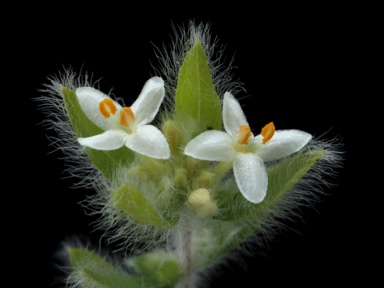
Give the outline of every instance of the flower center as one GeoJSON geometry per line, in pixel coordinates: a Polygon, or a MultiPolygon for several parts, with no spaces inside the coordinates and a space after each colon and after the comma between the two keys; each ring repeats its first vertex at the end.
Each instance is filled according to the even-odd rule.
{"type": "Polygon", "coordinates": [[[249,143],[248,140],[251,135],[251,131],[249,126],[243,125],[241,125],[238,134],[238,143],[241,144],[247,144],[249,143]]]}
{"type": "Polygon", "coordinates": [[[116,113],[117,109],[114,103],[111,99],[107,98],[104,98],[99,104],[99,109],[101,113],[105,118],[109,118],[111,115],[112,113],[113,115],[116,113]]]}
{"type": "Polygon", "coordinates": [[[128,127],[135,121],[135,117],[134,113],[130,107],[124,107],[120,112],[120,124],[124,126],[128,127]]]}
{"type": "Polygon", "coordinates": [[[271,122],[269,123],[263,127],[260,134],[263,136],[262,143],[263,144],[267,143],[273,136],[275,132],[275,127],[273,123],[274,122],[271,122]]]}

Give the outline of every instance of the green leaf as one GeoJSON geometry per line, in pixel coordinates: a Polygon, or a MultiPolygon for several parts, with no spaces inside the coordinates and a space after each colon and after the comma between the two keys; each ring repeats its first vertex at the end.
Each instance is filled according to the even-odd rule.
{"type": "Polygon", "coordinates": [[[268,171],[269,182],[267,194],[262,203],[254,204],[246,200],[235,185],[225,191],[221,191],[217,194],[217,198],[220,214],[214,218],[221,220],[228,221],[218,225],[215,235],[212,235],[212,241],[216,241],[216,257],[227,253],[255,233],[259,227],[267,218],[271,216],[274,209],[278,209],[279,200],[283,198],[305,175],[314,164],[323,157],[325,151],[319,150],[312,150],[314,151],[303,152],[288,158],[268,171]]]}
{"type": "Polygon", "coordinates": [[[237,187],[231,187],[232,191],[222,191],[218,193],[218,203],[221,213],[217,217],[218,219],[226,221],[239,220],[243,219],[249,216],[256,215],[259,220],[261,221],[269,216],[278,203],[280,199],[288,193],[294,185],[298,183],[313,165],[324,155],[324,151],[320,150],[312,150],[314,151],[303,152],[284,160],[278,165],[268,170],[268,190],[265,198],[260,204],[254,204],[248,201],[242,196],[237,187]]]}
{"type": "Polygon", "coordinates": [[[94,252],[83,248],[68,248],[67,250],[72,271],[72,275],[81,286],[81,287],[124,288],[153,287],[157,286],[152,286],[150,281],[146,280],[142,277],[137,277],[131,276],[125,273],[94,252]]]}
{"type": "Polygon", "coordinates": [[[187,121],[191,118],[199,124],[200,133],[208,129],[221,129],[222,118],[221,115],[221,106],[220,99],[214,87],[210,69],[208,63],[207,57],[200,41],[196,41],[192,48],[188,52],[183,62],[179,72],[175,99],[176,115],[180,122],[187,121]]]}
{"type": "Polygon", "coordinates": [[[261,202],[256,211],[260,211],[267,208],[271,208],[275,206],[278,201],[300,181],[314,164],[324,156],[324,150],[314,150],[306,152],[300,153],[293,157],[289,158],[276,167],[274,167],[268,171],[269,184],[268,185],[267,195],[265,198],[266,201],[261,202]]]}
{"type": "Polygon", "coordinates": [[[173,255],[164,251],[153,251],[137,257],[130,264],[138,271],[142,274],[147,276],[151,278],[158,283],[162,287],[173,287],[182,276],[182,265],[177,261],[173,255]]]}
{"type": "Polygon", "coordinates": [[[170,228],[176,224],[177,218],[175,221],[171,222],[166,221],[158,212],[154,207],[144,196],[138,189],[125,185],[123,185],[113,193],[112,200],[116,208],[120,209],[120,210],[136,220],[136,221],[147,224],[166,228],[170,228]]]}
{"type": "MultiPolygon", "coordinates": [[[[107,151],[96,150],[89,148],[85,148],[88,156],[95,166],[107,179],[111,181],[115,172],[116,168],[122,165],[124,166],[129,164],[133,160],[134,156],[133,152],[126,147],[115,150],[107,151]]],[[[82,110],[79,104],[78,99],[74,91],[63,87],[62,90],[65,105],[70,122],[78,137],[87,137],[96,135],[105,132],[98,127],[91,121],[88,118],[82,110]]]]}

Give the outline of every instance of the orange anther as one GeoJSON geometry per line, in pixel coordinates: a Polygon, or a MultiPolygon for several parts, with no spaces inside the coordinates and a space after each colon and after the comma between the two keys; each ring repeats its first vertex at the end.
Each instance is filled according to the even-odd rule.
{"type": "Polygon", "coordinates": [[[135,120],[135,118],[134,113],[130,107],[124,107],[120,112],[120,124],[124,126],[129,127],[135,120]]]}
{"type": "Polygon", "coordinates": [[[260,134],[263,136],[262,143],[264,144],[270,140],[273,136],[275,132],[275,127],[273,123],[274,122],[271,122],[269,123],[263,127],[260,134]]]}
{"type": "Polygon", "coordinates": [[[104,98],[99,104],[99,109],[101,113],[105,118],[109,118],[111,115],[116,113],[117,109],[113,101],[109,98],[104,98]]]}
{"type": "Polygon", "coordinates": [[[238,134],[238,143],[243,144],[248,144],[248,140],[251,134],[251,131],[249,126],[243,125],[241,125],[238,134]]]}

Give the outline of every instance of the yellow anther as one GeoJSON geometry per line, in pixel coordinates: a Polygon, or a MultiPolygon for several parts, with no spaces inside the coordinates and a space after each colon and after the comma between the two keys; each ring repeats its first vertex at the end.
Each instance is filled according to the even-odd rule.
{"type": "Polygon", "coordinates": [[[109,98],[104,98],[99,104],[99,109],[101,113],[105,118],[109,118],[111,115],[116,113],[117,109],[113,101],[109,98]]]}
{"type": "Polygon", "coordinates": [[[264,144],[270,140],[273,136],[275,132],[275,127],[273,122],[271,122],[269,123],[263,127],[260,134],[263,136],[262,143],[264,144]]]}
{"type": "Polygon", "coordinates": [[[251,135],[251,131],[249,126],[243,125],[241,125],[238,134],[238,143],[241,144],[248,144],[248,140],[251,135]]]}
{"type": "Polygon", "coordinates": [[[130,107],[124,107],[120,112],[120,124],[124,126],[129,127],[135,120],[135,118],[134,113],[130,107]]]}

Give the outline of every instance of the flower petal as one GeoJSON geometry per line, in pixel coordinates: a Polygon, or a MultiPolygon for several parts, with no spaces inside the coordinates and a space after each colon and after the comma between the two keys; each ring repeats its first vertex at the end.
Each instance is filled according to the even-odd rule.
{"type": "Polygon", "coordinates": [[[155,117],[159,110],[161,104],[164,98],[165,94],[164,82],[162,78],[158,77],[151,77],[145,84],[140,94],[135,102],[131,106],[131,108],[135,114],[135,122],[138,126],[147,124],[151,122],[155,117]]]}
{"type": "Polygon", "coordinates": [[[83,146],[89,147],[98,150],[114,150],[119,148],[123,146],[125,143],[127,135],[125,132],[117,130],[108,130],[105,132],[94,136],[83,138],[78,138],[79,143],[83,146]]]}
{"type": "Polygon", "coordinates": [[[240,191],[245,198],[249,201],[256,204],[262,202],[266,194],[268,185],[268,177],[266,169],[264,163],[261,158],[256,155],[252,153],[238,153],[238,154],[233,164],[233,169],[237,185],[240,191]]]}
{"type": "Polygon", "coordinates": [[[153,158],[164,159],[168,159],[170,156],[170,150],[167,142],[164,136],[159,129],[154,126],[150,125],[139,126],[136,132],[128,136],[127,140],[125,144],[127,147],[136,152],[153,158]]]}
{"type": "MultiPolygon", "coordinates": [[[[96,89],[91,87],[78,87],[75,92],[78,98],[79,102],[81,108],[87,116],[92,122],[103,130],[107,130],[113,127],[112,121],[112,117],[106,118],[102,115],[99,109],[99,102],[106,98],[111,98],[107,96],[107,95],[96,89]]],[[[123,108],[118,102],[113,101],[117,109],[117,113],[123,108]]]]}
{"type": "Polygon", "coordinates": [[[288,156],[298,151],[304,147],[312,138],[311,134],[300,130],[277,130],[274,135],[264,146],[257,154],[260,157],[265,161],[271,161],[283,158],[288,156]]]}
{"type": "Polygon", "coordinates": [[[245,115],[240,105],[240,104],[230,92],[226,92],[224,95],[223,104],[223,121],[224,127],[226,131],[230,136],[234,136],[238,133],[240,126],[244,125],[249,126],[245,115]]]}
{"type": "Polygon", "coordinates": [[[198,159],[214,161],[231,161],[235,159],[236,153],[231,144],[232,139],[227,133],[220,131],[214,130],[210,130],[212,131],[207,131],[199,135],[190,141],[185,147],[184,154],[198,159]]]}

